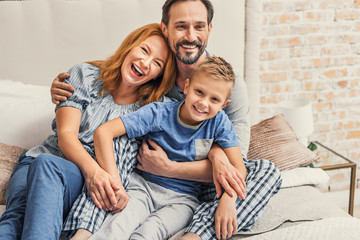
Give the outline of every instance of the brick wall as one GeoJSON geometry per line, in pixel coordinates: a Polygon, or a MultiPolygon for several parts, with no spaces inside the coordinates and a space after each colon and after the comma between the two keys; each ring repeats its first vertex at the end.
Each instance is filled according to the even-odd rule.
{"type": "MultiPolygon", "coordinates": [[[[360,166],[360,0],[263,0],[263,19],[260,54],[260,77],[261,85],[260,96],[260,119],[272,116],[277,110],[276,103],[284,99],[294,97],[307,97],[312,101],[315,130],[309,139],[320,141],[336,150],[345,156],[356,161],[360,166]]],[[[358,168],[358,177],[360,173],[358,168]]]]}

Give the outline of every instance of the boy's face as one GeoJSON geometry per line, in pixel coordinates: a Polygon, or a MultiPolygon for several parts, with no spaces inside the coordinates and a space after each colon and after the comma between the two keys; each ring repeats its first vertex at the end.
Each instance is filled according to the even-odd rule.
{"type": "Polygon", "coordinates": [[[189,83],[189,79],[186,80],[184,92],[186,94],[186,98],[184,103],[181,108],[180,114],[180,118],[185,124],[192,125],[197,125],[203,121],[211,118],[215,117],[217,113],[230,103],[228,96],[230,92],[232,87],[232,83],[225,82],[225,80],[218,80],[211,77],[207,74],[201,71],[197,72],[189,83]]]}

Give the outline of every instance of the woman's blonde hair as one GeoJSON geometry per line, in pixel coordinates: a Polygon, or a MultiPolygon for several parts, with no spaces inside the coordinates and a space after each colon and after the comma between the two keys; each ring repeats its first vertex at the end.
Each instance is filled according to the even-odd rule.
{"type": "MultiPolygon", "coordinates": [[[[160,36],[166,40],[160,28],[160,24],[154,23],[146,25],[135,30],[128,35],[114,54],[105,60],[90,61],[88,63],[96,66],[100,68],[100,75],[99,79],[103,80],[103,85],[99,93],[100,96],[114,92],[119,86],[122,78],[121,73],[121,67],[126,57],[130,51],[141,44],[146,39],[151,36],[160,36]]],[[[142,105],[145,105],[151,102],[158,101],[160,97],[164,96],[174,85],[177,73],[176,61],[172,51],[168,49],[169,52],[165,64],[163,72],[156,78],[140,86],[137,92],[137,96],[136,100],[142,105]]]]}

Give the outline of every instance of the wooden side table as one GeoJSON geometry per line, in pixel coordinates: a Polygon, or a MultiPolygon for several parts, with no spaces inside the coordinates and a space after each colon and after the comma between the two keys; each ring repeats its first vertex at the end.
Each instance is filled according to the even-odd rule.
{"type": "Polygon", "coordinates": [[[319,167],[326,171],[328,170],[332,170],[346,168],[350,168],[351,170],[350,184],[349,195],[349,200],[348,213],[353,217],[354,201],[355,188],[356,170],[356,163],[338,153],[322,144],[317,141],[314,142],[317,147],[316,152],[320,158],[319,160],[313,163],[314,167],[319,167]]]}

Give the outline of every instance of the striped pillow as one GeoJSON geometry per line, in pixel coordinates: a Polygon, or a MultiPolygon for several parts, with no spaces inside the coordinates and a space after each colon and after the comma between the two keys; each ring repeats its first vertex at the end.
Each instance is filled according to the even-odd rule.
{"type": "Polygon", "coordinates": [[[317,160],[318,156],[297,140],[297,137],[283,115],[277,115],[273,117],[266,119],[251,127],[251,134],[249,150],[247,157],[249,159],[266,159],[275,163],[280,170],[285,170],[307,165],[317,160]]]}

